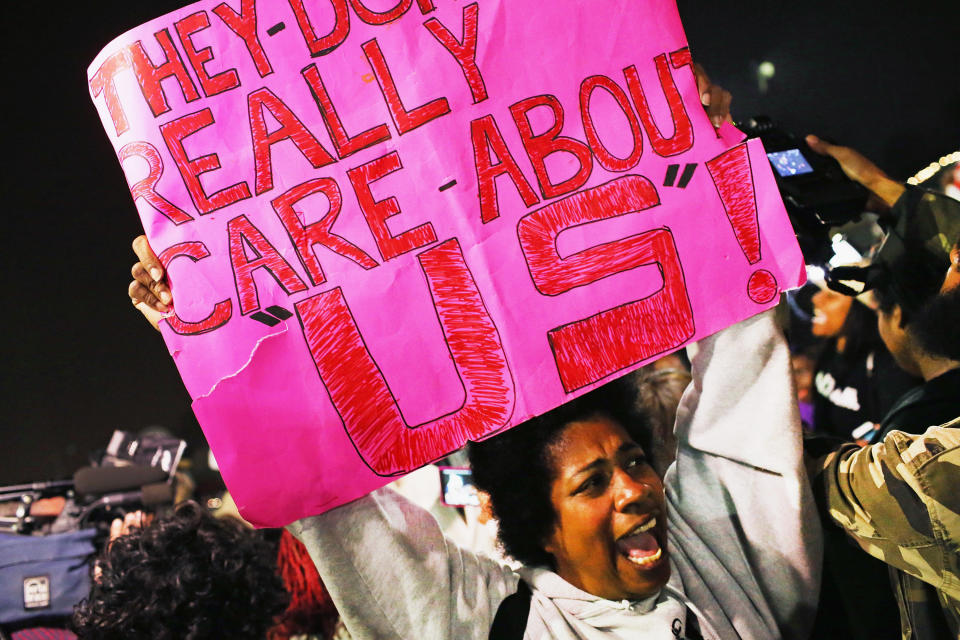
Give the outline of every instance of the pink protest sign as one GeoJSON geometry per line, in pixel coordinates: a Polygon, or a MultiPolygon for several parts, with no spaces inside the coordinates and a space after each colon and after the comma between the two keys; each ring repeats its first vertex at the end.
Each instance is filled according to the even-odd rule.
{"type": "Polygon", "coordinates": [[[762,149],[727,124],[718,136],[701,108],[682,26],[673,3],[652,0],[457,2],[449,0],[330,0],[274,2],[200,2],[132,30],[109,44],[88,69],[91,94],[123,167],[151,245],[167,267],[177,311],[160,326],[227,483],[245,517],[259,525],[279,525],[347,502],[464,444],[524,421],[631,369],[775,304],[778,291],[802,282],[802,260],[762,149]]]}

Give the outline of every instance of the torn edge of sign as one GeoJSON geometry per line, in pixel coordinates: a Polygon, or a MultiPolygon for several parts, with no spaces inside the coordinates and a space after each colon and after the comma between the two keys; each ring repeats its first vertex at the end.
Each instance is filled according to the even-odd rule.
{"type": "Polygon", "coordinates": [[[747,138],[746,134],[744,133],[731,123],[724,121],[718,129],[718,137],[729,147],[735,146],[747,138]]]}
{"type": "Polygon", "coordinates": [[[225,381],[239,376],[251,363],[254,359],[261,345],[271,338],[279,337],[287,332],[286,322],[282,324],[282,329],[273,332],[259,338],[251,350],[250,354],[244,364],[235,371],[222,377],[216,382],[211,387],[207,392],[194,398],[194,402],[209,398],[217,389],[219,385],[225,381]]]}

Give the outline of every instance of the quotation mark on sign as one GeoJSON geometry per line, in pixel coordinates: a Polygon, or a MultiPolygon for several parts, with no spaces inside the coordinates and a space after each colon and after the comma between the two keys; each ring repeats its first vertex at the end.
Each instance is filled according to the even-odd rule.
{"type": "MultiPolygon", "coordinates": [[[[693,175],[697,165],[693,163],[687,163],[679,181],[676,186],[682,189],[686,187],[693,175]]],[[[668,166],[664,182],[664,186],[670,187],[673,186],[679,169],[679,164],[673,164],[668,166]]]]}
{"type": "Polygon", "coordinates": [[[267,313],[263,311],[258,311],[249,317],[269,326],[272,327],[278,324],[283,320],[289,318],[294,314],[282,307],[274,305],[267,308],[267,313]]]}

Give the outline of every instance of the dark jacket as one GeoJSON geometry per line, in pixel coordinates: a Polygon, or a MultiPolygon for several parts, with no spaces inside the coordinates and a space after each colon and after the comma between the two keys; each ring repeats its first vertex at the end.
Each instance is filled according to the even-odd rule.
{"type": "Polygon", "coordinates": [[[934,378],[904,394],[891,408],[881,423],[878,441],[894,430],[917,434],[923,433],[929,426],[942,425],[960,415],[960,368],[955,368],[934,378]]]}

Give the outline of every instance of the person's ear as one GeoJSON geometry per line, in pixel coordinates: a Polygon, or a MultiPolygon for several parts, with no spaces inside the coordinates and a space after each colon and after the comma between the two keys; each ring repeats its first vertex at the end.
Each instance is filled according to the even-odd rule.
{"type": "Polygon", "coordinates": [[[895,304],[889,313],[892,326],[895,326],[904,329],[903,321],[903,317],[902,310],[899,304],[895,304]]]}
{"type": "Polygon", "coordinates": [[[951,249],[949,256],[950,264],[948,268],[942,285],[940,291],[943,293],[960,286],[960,242],[951,249]]]}
{"type": "Polygon", "coordinates": [[[484,525],[495,518],[493,511],[489,493],[482,490],[477,490],[477,494],[480,512],[477,520],[479,524],[484,525]]]}
{"type": "Polygon", "coordinates": [[[556,526],[541,542],[541,545],[544,551],[545,551],[556,559],[558,547],[556,526]]]}

